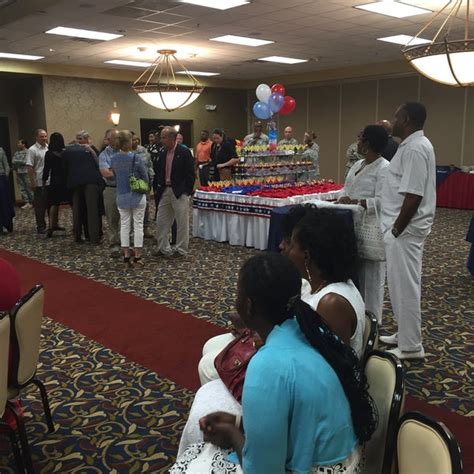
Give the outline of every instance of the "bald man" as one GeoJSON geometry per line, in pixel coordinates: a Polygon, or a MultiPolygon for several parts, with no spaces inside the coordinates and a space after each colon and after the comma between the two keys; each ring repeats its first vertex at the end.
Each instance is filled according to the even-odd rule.
{"type": "Polygon", "coordinates": [[[298,144],[297,140],[293,137],[293,130],[291,126],[287,126],[284,130],[284,139],[283,139],[278,142],[278,146],[283,145],[296,145],[298,144]]]}
{"type": "Polygon", "coordinates": [[[389,136],[387,144],[381,155],[389,161],[391,160],[397,151],[399,144],[392,136],[392,125],[390,121],[386,120],[381,120],[376,124],[383,126],[387,132],[389,136]]]}

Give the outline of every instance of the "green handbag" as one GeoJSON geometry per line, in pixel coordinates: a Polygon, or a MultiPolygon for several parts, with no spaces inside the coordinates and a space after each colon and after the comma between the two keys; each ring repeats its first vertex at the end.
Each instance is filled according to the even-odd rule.
{"type": "Polygon", "coordinates": [[[131,191],[134,192],[141,194],[147,194],[150,190],[148,183],[144,180],[135,176],[135,162],[136,156],[134,153],[132,168],[132,172],[130,176],[129,177],[129,183],[131,191]]]}

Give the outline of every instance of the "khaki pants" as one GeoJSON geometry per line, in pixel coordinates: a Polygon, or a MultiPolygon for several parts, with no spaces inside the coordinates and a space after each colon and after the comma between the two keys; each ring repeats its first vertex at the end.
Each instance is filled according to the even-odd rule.
{"type": "Polygon", "coordinates": [[[116,188],[108,186],[103,191],[105,213],[108,225],[108,238],[110,247],[120,247],[119,229],[120,215],[117,207],[116,200],[116,188]]]}
{"type": "Polygon", "coordinates": [[[189,243],[189,196],[185,194],[181,195],[179,199],[175,196],[171,187],[166,187],[159,202],[157,216],[157,250],[165,255],[172,255],[172,250],[169,241],[169,233],[174,220],[176,220],[177,228],[177,232],[176,251],[184,256],[188,253],[189,243]]]}
{"type": "Polygon", "coordinates": [[[393,313],[398,325],[398,348],[402,351],[417,351],[422,349],[421,322],[421,287],[422,257],[425,237],[412,235],[404,232],[396,239],[389,228],[384,235],[387,270],[387,280],[393,313]]]}

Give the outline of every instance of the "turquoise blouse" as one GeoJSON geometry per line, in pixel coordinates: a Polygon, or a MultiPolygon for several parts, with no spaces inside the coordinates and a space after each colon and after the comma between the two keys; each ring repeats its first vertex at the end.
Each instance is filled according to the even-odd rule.
{"type": "Polygon", "coordinates": [[[243,454],[243,469],[245,474],[284,473],[288,470],[298,474],[310,472],[313,466],[334,464],[347,458],[358,444],[353,428],[349,404],[337,375],[323,357],[308,342],[295,319],[285,321],[281,326],[275,326],[265,343],[250,361],[245,378],[242,401],[244,430],[246,439],[243,454]]]}

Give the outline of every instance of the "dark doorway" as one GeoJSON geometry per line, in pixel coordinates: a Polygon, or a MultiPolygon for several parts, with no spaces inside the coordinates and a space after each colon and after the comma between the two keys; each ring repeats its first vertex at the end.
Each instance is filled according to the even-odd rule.
{"type": "MultiPolygon", "coordinates": [[[[5,152],[7,156],[9,164],[11,165],[12,154],[11,153],[10,139],[9,130],[8,117],[0,117],[0,146],[5,152]]],[[[14,194],[13,173],[10,173],[9,180],[11,189],[12,197],[14,194]]]]}
{"type": "Polygon", "coordinates": [[[170,126],[172,127],[179,126],[179,131],[183,136],[183,143],[189,147],[189,148],[193,148],[194,146],[192,138],[192,130],[193,120],[184,120],[144,119],[140,119],[140,125],[141,141],[142,145],[148,144],[148,133],[152,130],[158,130],[160,125],[165,126],[170,126]]]}

